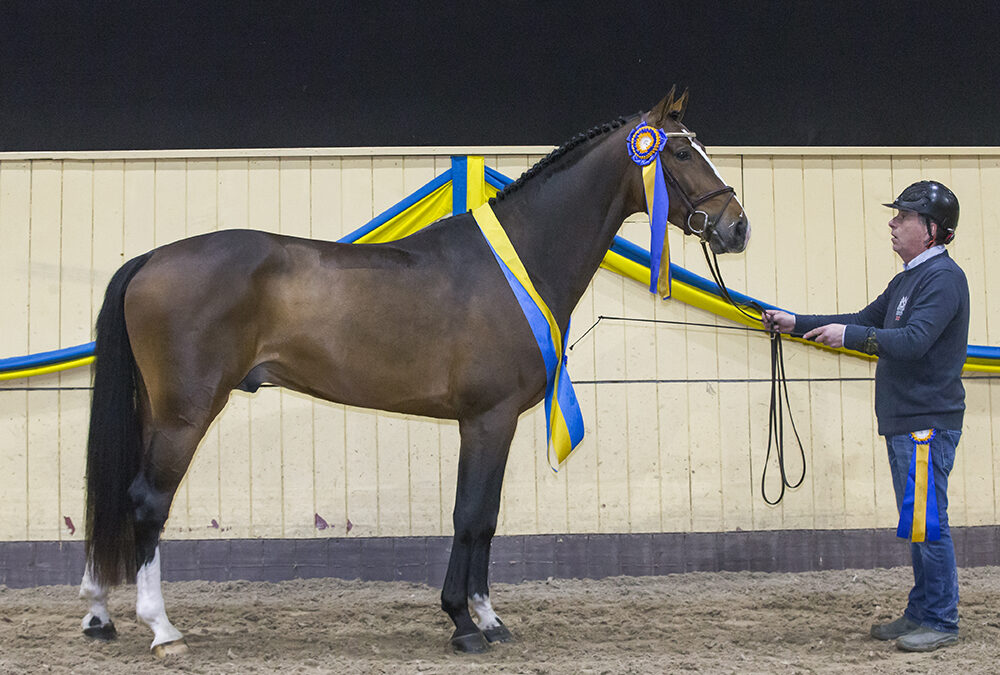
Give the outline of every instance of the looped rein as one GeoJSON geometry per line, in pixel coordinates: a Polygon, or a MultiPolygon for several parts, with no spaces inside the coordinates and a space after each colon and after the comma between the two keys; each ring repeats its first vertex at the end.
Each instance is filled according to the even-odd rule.
{"type": "MultiPolygon", "coordinates": [[[[761,496],[768,505],[777,505],[783,499],[786,489],[798,488],[803,482],[806,474],[806,466],[804,449],[793,419],[789,398],[783,356],[783,345],[781,335],[778,331],[770,331],[771,382],[769,408],[768,443],[761,483],[761,496]],[[784,415],[786,407],[791,426],[799,449],[802,465],[802,473],[794,483],[789,481],[785,465],[784,430],[784,415]],[[781,481],[779,494],[773,500],[768,497],[766,489],[766,477],[773,445],[776,454],[781,481]]],[[[705,241],[701,241],[707,264],[722,297],[745,316],[755,321],[760,320],[760,316],[755,316],[743,308],[747,307],[762,316],[764,308],[754,301],[741,305],[733,299],[724,283],[715,253],[710,251],[705,241]]]]}

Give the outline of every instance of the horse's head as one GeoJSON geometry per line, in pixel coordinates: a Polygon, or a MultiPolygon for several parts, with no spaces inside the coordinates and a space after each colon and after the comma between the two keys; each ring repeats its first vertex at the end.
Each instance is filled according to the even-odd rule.
{"type": "Polygon", "coordinates": [[[749,222],[732,188],[727,185],[707,156],[704,146],[682,122],[688,101],[688,90],[676,99],[674,87],[668,95],[643,117],[648,124],[665,132],[665,142],[659,152],[660,163],[670,200],[668,220],[684,230],[686,234],[696,235],[708,243],[714,253],[738,253],[746,248],[750,233],[749,222]]]}

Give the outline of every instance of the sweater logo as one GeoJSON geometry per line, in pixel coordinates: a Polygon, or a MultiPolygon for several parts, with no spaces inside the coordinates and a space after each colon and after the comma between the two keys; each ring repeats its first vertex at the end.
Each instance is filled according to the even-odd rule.
{"type": "Polygon", "coordinates": [[[899,321],[906,307],[908,299],[908,296],[903,296],[897,306],[895,313],[895,320],[899,321]]]}

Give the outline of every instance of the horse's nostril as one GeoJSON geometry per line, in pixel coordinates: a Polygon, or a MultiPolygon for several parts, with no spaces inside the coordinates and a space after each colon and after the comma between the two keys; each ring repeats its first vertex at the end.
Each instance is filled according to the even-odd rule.
{"type": "Polygon", "coordinates": [[[739,251],[744,250],[749,238],[749,222],[745,217],[741,217],[732,224],[730,228],[732,246],[738,246],[739,251]]]}

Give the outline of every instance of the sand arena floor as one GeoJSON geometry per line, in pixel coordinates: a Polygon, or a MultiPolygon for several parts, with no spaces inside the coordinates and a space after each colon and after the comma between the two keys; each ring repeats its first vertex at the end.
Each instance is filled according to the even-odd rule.
{"type": "Polygon", "coordinates": [[[134,587],[116,589],[110,606],[121,637],[113,643],[94,643],[84,639],[78,627],[85,608],[74,587],[56,586],[27,589],[0,588],[0,673],[340,673],[655,673],[668,672],[755,673],[1000,673],[1000,567],[960,569],[962,638],[958,645],[929,654],[907,654],[867,636],[869,623],[896,617],[903,604],[911,577],[909,569],[832,571],[791,574],[735,573],[696,573],[658,577],[619,577],[600,580],[556,580],[495,585],[492,593],[496,609],[518,639],[476,656],[454,655],[448,647],[451,623],[438,608],[438,589],[404,582],[355,582],[329,579],[282,582],[181,582],[164,584],[170,618],[186,635],[191,653],[155,662],[148,650],[151,632],[134,617],[134,587]]]}

